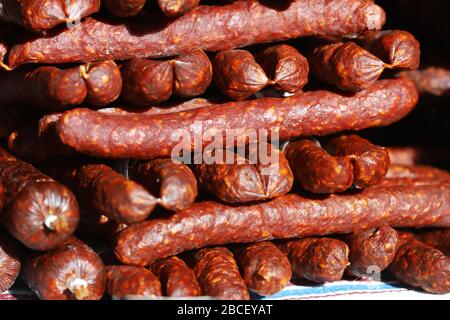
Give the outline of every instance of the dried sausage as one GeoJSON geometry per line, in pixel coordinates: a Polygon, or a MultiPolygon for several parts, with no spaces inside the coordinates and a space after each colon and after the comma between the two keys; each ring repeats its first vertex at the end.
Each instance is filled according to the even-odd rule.
{"type": "Polygon", "coordinates": [[[121,174],[115,171],[109,166],[102,164],[71,164],[66,161],[66,163],[56,162],[49,166],[47,171],[52,176],[69,186],[76,194],[82,206],[87,208],[99,214],[103,214],[114,221],[126,223],[134,223],[145,220],[153,210],[158,200],[152,196],[144,187],[133,181],[128,180],[121,174]]]}
{"type": "MultiPolygon", "coordinates": [[[[65,112],[58,122],[57,129],[62,142],[83,153],[99,157],[145,159],[172,156],[173,148],[180,145],[180,137],[175,136],[182,131],[181,137],[191,141],[197,130],[196,123],[201,122],[203,133],[214,129],[225,138],[224,130],[239,130],[241,136],[247,136],[258,129],[279,131],[279,139],[284,140],[300,136],[324,135],[347,130],[357,130],[373,126],[388,125],[404,117],[416,104],[418,95],[412,82],[402,79],[382,80],[376,83],[369,89],[349,97],[340,94],[321,90],[302,93],[286,98],[264,98],[248,101],[223,103],[179,113],[146,116],[142,115],[118,115],[101,113],[85,109],[76,109],[65,112]]],[[[203,147],[210,143],[207,139],[202,139],[203,147]]]]}
{"type": "Polygon", "coordinates": [[[169,218],[154,219],[130,226],[119,234],[115,246],[115,253],[122,262],[135,265],[146,265],[158,260],[184,251],[211,245],[220,245],[230,243],[242,243],[276,239],[302,237],[351,232],[383,226],[400,227],[450,227],[450,204],[449,200],[450,186],[447,182],[441,185],[421,186],[389,186],[381,188],[373,187],[347,194],[329,195],[324,198],[311,197],[294,194],[284,195],[266,202],[242,206],[227,206],[213,201],[196,203],[187,209],[178,212],[169,218]]]}
{"type": "Polygon", "coordinates": [[[166,100],[171,96],[173,88],[173,71],[171,62],[160,60],[134,59],[124,64],[121,70],[124,83],[122,98],[127,102],[140,106],[145,106],[151,103],[158,103],[166,100]]]}
{"type": "Polygon", "coordinates": [[[50,29],[60,24],[67,23],[72,23],[99,11],[100,7],[100,0],[79,0],[71,1],[49,0],[1,0],[0,20],[18,24],[32,31],[41,31],[50,29]]]}
{"type": "Polygon", "coordinates": [[[127,18],[132,17],[140,13],[145,5],[147,0],[102,0],[108,12],[116,16],[127,18]]]}
{"type": "Polygon", "coordinates": [[[449,95],[450,93],[450,70],[442,68],[436,67],[429,67],[429,68],[422,70],[417,71],[417,70],[402,72],[399,76],[408,78],[414,81],[418,91],[422,94],[428,94],[440,97],[440,96],[449,95]]]}
{"type": "Polygon", "coordinates": [[[30,254],[26,260],[24,270],[24,277],[31,290],[36,293],[39,298],[43,300],[97,300],[101,299],[105,290],[106,282],[106,276],[105,267],[99,256],[88,246],[76,238],[71,238],[67,242],[53,250],[44,253],[30,254]]]}
{"type": "Polygon", "coordinates": [[[138,182],[152,193],[157,196],[160,200],[159,204],[169,210],[177,211],[182,210],[190,206],[194,201],[198,193],[197,186],[197,182],[195,177],[191,170],[184,164],[175,162],[171,159],[156,159],[150,161],[141,163],[134,166],[131,170],[130,177],[138,182]]]}
{"type": "Polygon", "coordinates": [[[422,232],[417,233],[416,236],[419,240],[426,244],[435,248],[443,252],[445,255],[450,256],[450,229],[439,229],[437,230],[422,232]]]}
{"type": "Polygon", "coordinates": [[[21,258],[17,244],[8,236],[4,233],[3,229],[0,229],[0,293],[7,291],[15,282],[20,272],[21,268],[21,258]]]}
{"type": "Polygon", "coordinates": [[[372,272],[380,272],[386,269],[395,257],[399,242],[397,233],[394,229],[384,226],[377,229],[372,229],[356,232],[343,237],[342,240],[346,242],[350,249],[350,257],[349,255],[350,264],[345,272],[352,276],[366,278],[372,276],[372,272]]]}
{"type": "Polygon", "coordinates": [[[187,54],[179,56],[171,60],[170,61],[173,66],[174,78],[173,91],[177,96],[188,98],[197,96],[203,94],[209,86],[212,80],[212,64],[207,55],[201,50],[194,50],[187,54]]]}
{"type": "Polygon", "coordinates": [[[202,295],[201,289],[193,270],[187,266],[185,262],[176,256],[174,256],[162,260],[152,265],[152,271],[159,279],[161,283],[164,296],[181,298],[182,297],[193,297],[202,295]]]}
{"type": "Polygon", "coordinates": [[[9,105],[20,104],[43,110],[62,110],[85,102],[95,106],[106,105],[116,100],[120,95],[122,84],[122,79],[117,65],[112,61],[103,61],[66,69],[61,69],[50,66],[39,67],[34,69],[27,67],[16,70],[1,73],[0,79],[1,87],[1,97],[0,102],[9,105]]]}
{"type": "Polygon", "coordinates": [[[349,248],[344,242],[336,239],[326,238],[305,238],[298,240],[292,240],[279,244],[279,248],[288,255],[292,268],[293,273],[296,278],[304,278],[310,281],[319,283],[337,281],[342,279],[346,267],[350,264],[348,259],[349,255],[349,248]]]}
{"type": "Polygon", "coordinates": [[[369,52],[353,42],[338,42],[317,47],[313,51],[309,59],[311,70],[315,77],[322,81],[329,83],[345,91],[360,91],[369,87],[380,77],[385,68],[391,67],[369,52]]]}
{"type": "Polygon", "coordinates": [[[77,227],[79,219],[79,211],[77,202],[73,194],[65,187],[29,164],[15,158],[3,149],[0,149],[0,179],[6,191],[6,208],[1,215],[1,222],[11,234],[29,248],[36,250],[48,250],[56,247],[69,238],[77,227]]]}
{"type": "Polygon", "coordinates": [[[238,267],[232,253],[226,247],[214,247],[201,249],[195,253],[192,259],[193,269],[204,294],[210,296],[223,300],[250,300],[249,293],[245,282],[240,275],[238,267]]]}
{"type": "Polygon", "coordinates": [[[438,146],[411,146],[409,147],[387,147],[391,161],[391,164],[402,165],[408,166],[425,164],[432,165],[450,163],[450,147],[438,146]]]}
{"type": "Polygon", "coordinates": [[[53,33],[44,37],[34,37],[25,39],[11,48],[8,57],[8,65],[13,68],[25,63],[54,63],[100,61],[109,59],[123,60],[141,57],[157,58],[177,55],[189,52],[196,48],[208,51],[219,51],[247,46],[253,44],[285,40],[303,36],[320,35],[357,35],[369,30],[378,30],[383,26],[386,17],[384,11],[371,1],[359,0],[338,0],[313,2],[302,0],[293,2],[284,10],[279,10],[269,7],[257,0],[240,0],[224,6],[216,6],[202,5],[173,21],[160,19],[160,12],[145,14],[130,20],[110,22],[89,18],[72,28],[53,33]],[[80,39],[86,44],[80,46],[80,39]],[[275,33],[273,26],[277,26],[275,33]]]}
{"type": "Polygon", "coordinates": [[[382,31],[369,33],[369,35],[365,37],[359,42],[362,46],[381,59],[395,68],[416,69],[419,67],[420,59],[420,45],[413,35],[406,31],[398,30],[386,30],[382,31]]]}
{"type": "Polygon", "coordinates": [[[274,83],[276,89],[291,93],[299,92],[308,82],[309,67],[307,59],[293,47],[285,44],[281,44],[279,45],[271,46],[261,51],[255,56],[256,60],[263,69],[267,75],[274,83]]]}
{"type": "Polygon", "coordinates": [[[32,69],[27,67],[7,72],[2,73],[0,79],[2,95],[0,101],[5,104],[9,105],[20,104],[26,105],[43,110],[59,110],[80,104],[85,100],[87,93],[87,87],[81,75],[79,66],[67,69],[61,69],[50,66],[43,66],[35,69],[32,69]]]}
{"type": "Polygon", "coordinates": [[[271,242],[259,242],[253,244],[243,245],[233,248],[234,255],[241,272],[242,276],[250,290],[264,296],[274,294],[282,290],[288,283],[292,275],[292,271],[290,263],[286,255],[281,251],[271,242]]]}
{"type": "Polygon", "coordinates": [[[405,239],[404,243],[400,246],[393,261],[389,267],[389,271],[399,280],[411,286],[421,288],[426,291],[432,293],[442,294],[450,292],[450,258],[438,250],[421,242],[414,238],[405,239]]]}
{"type": "Polygon", "coordinates": [[[409,166],[399,165],[391,165],[386,175],[386,179],[402,179],[419,180],[440,181],[441,183],[444,181],[450,181],[450,173],[447,171],[432,167],[428,166],[420,165],[409,166]]]}
{"type": "Polygon", "coordinates": [[[113,299],[117,299],[141,297],[149,298],[162,296],[161,285],[159,281],[151,271],[145,268],[140,267],[116,265],[106,266],[107,288],[107,292],[113,299]]]}
{"type": "Polygon", "coordinates": [[[48,121],[51,116],[45,116],[43,119],[44,123],[35,119],[30,119],[20,126],[11,132],[8,138],[8,147],[15,155],[24,160],[33,163],[41,163],[53,157],[64,156],[68,156],[69,157],[79,155],[79,154],[76,150],[63,144],[56,132],[56,121],[48,121]]]}
{"type": "Polygon", "coordinates": [[[287,145],[284,153],[289,162],[290,167],[294,172],[297,180],[303,189],[315,193],[331,193],[342,192],[350,188],[353,182],[353,168],[351,160],[348,156],[332,156],[313,140],[303,139],[304,140],[295,141],[287,145]]]}
{"type": "Polygon", "coordinates": [[[111,60],[91,63],[80,66],[81,74],[86,84],[87,90],[87,94],[85,102],[92,106],[105,106],[115,101],[120,95],[122,88],[122,79],[120,70],[116,63],[111,60]]]}
{"type": "Polygon", "coordinates": [[[169,17],[173,17],[180,16],[193,9],[199,5],[200,0],[158,0],[158,4],[161,9],[165,15],[169,17]]]}
{"type": "MultiPolygon", "coordinates": [[[[204,163],[194,166],[196,175],[200,186],[224,202],[233,203],[242,203],[273,198],[280,195],[285,194],[291,190],[293,182],[293,176],[290,168],[283,154],[274,147],[266,147],[268,157],[264,159],[259,158],[250,160],[237,153],[226,150],[216,150],[214,157],[216,162],[210,164],[204,163]],[[275,160],[272,164],[272,159],[275,160]]],[[[253,155],[258,154],[263,143],[251,146],[252,150],[248,153],[253,155]]],[[[271,144],[265,144],[264,145],[271,146],[271,144]]]]}
{"type": "Polygon", "coordinates": [[[385,177],[390,165],[390,160],[388,151],[384,148],[380,146],[374,145],[367,140],[355,134],[349,135],[342,135],[336,138],[332,139],[328,146],[331,154],[339,156],[349,156],[352,160],[354,175],[353,185],[357,188],[364,188],[378,183],[385,177]]]}
{"type": "Polygon", "coordinates": [[[227,50],[221,52],[216,55],[213,61],[214,75],[214,80],[220,91],[235,100],[241,100],[249,97],[271,83],[261,66],[255,61],[255,59],[251,53],[245,50],[227,50]]]}

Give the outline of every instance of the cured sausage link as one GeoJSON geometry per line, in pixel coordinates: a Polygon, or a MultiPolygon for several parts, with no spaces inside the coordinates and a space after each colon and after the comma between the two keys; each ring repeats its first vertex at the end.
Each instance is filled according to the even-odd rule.
{"type": "MultiPolygon", "coordinates": [[[[200,122],[202,125],[203,134],[215,129],[226,140],[226,129],[239,131],[239,136],[248,136],[261,129],[278,131],[281,141],[300,136],[325,135],[346,130],[358,130],[369,127],[387,125],[399,120],[409,113],[417,103],[418,95],[412,81],[402,79],[377,81],[371,88],[349,97],[342,94],[320,90],[302,93],[286,98],[264,98],[246,101],[217,104],[180,113],[147,116],[141,115],[124,115],[101,113],[85,109],[75,109],[64,113],[57,123],[57,130],[62,142],[85,154],[102,157],[147,159],[157,157],[167,157],[172,155],[173,148],[181,144],[180,140],[190,138],[192,142],[200,122]],[[176,133],[182,133],[178,138],[176,133]]],[[[208,139],[202,139],[203,147],[209,144],[208,139]]]]}
{"type": "Polygon", "coordinates": [[[257,0],[239,0],[227,5],[219,6],[202,5],[173,21],[161,19],[161,14],[157,12],[142,15],[131,20],[109,22],[90,18],[71,28],[43,37],[34,37],[12,47],[8,59],[9,66],[13,68],[25,63],[57,63],[98,61],[107,59],[124,60],[140,57],[156,58],[179,55],[198,48],[207,51],[218,51],[247,46],[254,44],[285,40],[303,36],[322,35],[344,36],[361,34],[368,30],[379,30],[385,22],[385,12],[371,1],[361,0],[322,0],[316,1],[302,0],[294,1],[284,10],[272,8],[257,0]],[[277,26],[275,31],[273,25],[277,26]]]}
{"type": "Polygon", "coordinates": [[[100,10],[100,0],[49,0],[2,0],[0,2],[2,9],[0,12],[0,20],[18,24],[32,31],[40,31],[50,29],[62,23],[70,23],[88,16],[100,10]]]}
{"type": "Polygon", "coordinates": [[[225,300],[248,300],[250,299],[247,287],[239,272],[238,267],[232,253],[226,247],[215,247],[211,248],[205,248],[195,252],[192,259],[193,269],[195,273],[203,292],[203,294],[225,300]]]}
{"type": "Polygon", "coordinates": [[[355,193],[334,195],[330,195],[323,199],[311,198],[295,194],[284,195],[267,202],[243,206],[228,206],[215,202],[205,202],[197,203],[185,210],[179,212],[167,219],[154,219],[130,226],[119,234],[115,247],[115,253],[122,262],[135,265],[147,265],[159,259],[192,249],[213,245],[220,245],[230,243],[240,243],[328,234],[345,233],[388,225],[394,227],[418,227],[433,226],[450,227],[450,183],[444,183],[440,185],[422,186],[388,186],[381,188],[371,187],[355,193]]]}
{"type": "Polygon", "coordinates": [[[104,293],[106,285],[106,274],[105,267],[101,259],[91,248],[81,241],[73,237],[56,249],[43,253],[29,255],[26,260],[24,270],[24,277],[31,290],[36,293],[39,298],[43,300],[97,300],[101,299],[104,293]]]}
{"type": "Polygon", "coordinates": [[[48,250],[56,247],[68,239],[74,233],[79,221],[79,211],[78,204],[74,196],[66,187],[52,179],[31,165],[15,158],[5,150],[0,148],[0,180],[6,190],[6,207],[0,218],[4,226],[14,237],[33,250],[48,250]]]}

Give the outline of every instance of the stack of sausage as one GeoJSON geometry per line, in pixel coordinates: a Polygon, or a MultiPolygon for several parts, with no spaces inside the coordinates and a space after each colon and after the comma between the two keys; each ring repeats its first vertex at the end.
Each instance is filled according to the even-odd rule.
{"type": "Polygon", "coordinates": [[[420,47],[413,35],[401,30],[380,30],[386,21],[385,11],[371,0],[201,1],[89,0],[1,0],[0,5],[2,70],[0,74],[0,134],[5,146],[0,149],[0,221],[0,292],[10,289],[19,274],[39,299],[79,299],[213,296],[222,299],[250,299],[249,291],[266,296],[282,290],[289,282],[304,279],[317,283],[343,279],[370,279],[375,272],[389,274],[408,285],[432,293],[450,293],[450,174],[437,168],[392,162],[392,153],[351,131],[388,125],[402,119],[415,107],[420,91],[433,85],[434,70],[419,73],[420,47]],[[183,163],[170,158],[180,143],[172,134],[183,129],[189,151],[206,149],[210,141],[193,142],[201,122],[201,134],[215,132],[225,139],[227,129],[241,132],[230,149],[215,150],[215,159],[234,159],[233,164],[201,162],[183,163]],[[276,132],[283,148],[261,141],[246,146],[244,153],[232,147],[253,130],[276,132]],[[263,147],[277,159],[276,164],[249,159],[247,154],[263,147]],[[101,250],[92,250],[100,240],[108,244],[101,250]],[[413,76],[415,83],[407,77],[394,77],[400,71],[413,76]],[[305,43],[294,39],[309,36],[305,43]],[[308,84],[309,70],[314,81],[308,84]]]}

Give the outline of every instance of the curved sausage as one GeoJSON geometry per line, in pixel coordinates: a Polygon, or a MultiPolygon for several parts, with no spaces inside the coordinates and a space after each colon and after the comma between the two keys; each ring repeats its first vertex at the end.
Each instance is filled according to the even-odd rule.
{"type": "Polygon", "coordinates": [[[11,48],[8,58],[8,65],[13,68],[25,63],[54,63],[99,61],[108,59],[125,60],[140,57],[158,58],[178,55],[189,52],[194,49],[201,49],[207,51],[219,51],[252,45],[258,43],[266,43],[313,35],[357,35],[369,30],[379,30],[383,25],[386,18],[383,9],[371,1],[361,0],[338,0],[314,2],[302,0],[293,2],[284,10],[276,10],[257,0],[241,0],[222,6],[202,5],[173,21],[161,19],[159,12],[146,14],[127,21],[106,21],[89,18],[72,28],[55,32],[44,37],[34,37],[25,39],[11,48]],[[89,45],[79,45],[80,38],[89,45]]]}
{"type": "Polygon", "coordinates": [[[204,294],[210,296],[223,300],[248,300],[250,299],[247,287],[239,272],[238,267],[232,253],[224,247],[214,247],[212,248],[204,248],[194,253],[193,262],[193,269],[204,294]]]}
{"type": "Polygon", "coordinates": [[[160,200],[159,204],[169,210],[175,211],[182,210],[190,206],[194,201],[198,193],[197,186],[197,182],[195,177],[191,170],[184,164],[175,162],[171,159],[157,159],[138,164],[131,169],[131,178],[138,182],[153,194],[157,195],[160,200]]]}
{"type": "Polygon", "coordinates": [[[315,77],[322,81],[332,84],[342,90],[355,92],[369,88],[380,76],[386,67],[390,67],[381,60],[366,50],[352,42],[339,42],[331,44],[317,47],[313,51],[309,59],[311,70],[315,77]]]}
{"type": "Polygon", "coordinates": [[[391,161],[391,164],[411,166],[414,165],[421,165],[425,164],[432,165],[448,163],[450,162],[450,147],[438,146],[407,146],[405,147],[387,147],[391,161]]]}
{"type": "Polygon", "coordinates": [[[428,166],[420,165],[409,166],[399,165],[391,165],[386,175],[386,179],[398,179],[423,180],[444,182],[445,181],[450,181],[450,173],[444,170],[428,166]]]}
{"type": "Polygon", "coordinates": [[[350,264],[348,259],[349,253],[349,248],[345,243],[337,239],[325,238],[304,238],[304,239],[288,241],[279,245],[280,249],[287,254],[291,263],[294,276],[298,278],[304,278],[310,281],[321,283],[341,280],[343,276],[345,268],[350,264]]]}
{"type": "Polygon", "coordinates": [[[1,233],[0,234],[0,294],[8,290],[12,287],[16,280],[20,272],[21,268],[21,261],[18,247],[10,237],[3,233],[3,229],[0,229],[1,233]]]}
{"type": "Polygon", "coordinates": [[[383,30],[385,31],[374,32],[363,38],[359,43],[365,48],[385,62],[396,68],[415,69],[419,68],[420,58],[420,45],[413,35],[406,31],[398,30],[383,30]]]}
{"type": "Polygon", "coordinates": [[[350,275],[356,277],[371,277],[371,272],[376,271],[380,272],[386,269],[394,259],[399,243],[397,232],[393,229],[389,227],[384,226],[377,229],[371,229],[353,233],[342,238],[348,245],[350,249],[350,257],[349,255],[350,264],[345,271],[350,275]]]}
{"type": "Polygon", "coordinates": [[[76,193],[81,205],[99,214],[103,214],[112,220],[128,224],[145,220],[153,210],[158,200],[152,196],[144,187],[137,183],[127,179],[121,174],[115,171],[109,166],[102,164],[79,164],[61,163],[59,162],[47,167],[50,175],[65,183],[76,193]]]}
{"type": "Polygon", "coordinates": [[[50,29],[60,24],[67,23],[72,23],[99,11],[100,9],[100,0],[77,0],[71,1],[49,0],[1,0],[2,8],[0,12],[0,20],[15,23],[35,32],[50,29]]]}
{"type": "Polygon", "coordinates": [[[445,255],[450,256],[450,229],[439,229],[437,230],[429,231],[417,233],[416,236],[418,240],[443,252],[445,255]]]}
{"type": "Polygon", "coordinates": [[[331,154],[339,156],[347,156],[351,158],[354,172],[354,176],[353,185],[357,188],[365,188],[378,183],[386,176],[390,163],[389,153],[385,148],[375,145],[355,134],[349,135],[342,135],[331,140],[328,146],[331,154]]]}
{"type": "Polygon", "coordinates": [[[82,76],[86,83],[87,90],[87,94],[85,102],[92,106],[104,106],[113,102],[119,98],[122,88],[122,79],[120,70],[116,63],[111,60],[89,63],[80,67],[82,76]]]}
{"type": "Polygon", "coordinates": [[[198,6],[200,2],[200,0],[157,0],[158,4],[161,9],[166,16],[171,17],[181,16],[182,15],[198,6]]]}
{"type": "Polygon", "coordinates": [[[449,203],[450,184],[446,183],[441,185],[409,186],[404,184],[399,186],[371,187],[355,193],[330,195],[324,198],[308,197],[292,194],[280,196],[270,201],[244,206],[227,206],[213,201],[196,203],[187,209],[180,211],[168,218],[154,219],[130,226],[119,234],[114,250],[118,258],[124,263],[136,265],[147,265],[157,260],[189,250],[214,245],[254,242],[266,240],[313,236],[340,233],[346,233],[388,225],[392,227],[424,227],[428,226],[443,227],[450,227],[450,201],[449,203]]]}
{"type": "Polygon", "coordinates": [[[263,69],[258,64],[252,54],[245,50],[236,50],[238,49],[219,52],[214,58],[213,63],[214,73],[214,81],[221,92],[235,100],[242,100],[254,94],[270,84],[269,80],[263,69]]]}
{"type": "Polygon", "coordinates": [[[309,66],[307,59],[293,47],[285,44],[281,44],[279,45],[271,46],[261,51],[255,56],[256,60],[263,69],[267,75],[275,84],[275,88],[286,92],[293,93],[300,91],[308,82],[309,66]]]}
{"type": "Polygon", "coordinates": [[[413,238],[405,241],[399,248],[393,261],[389,267],[389,270],[398,280],[414,287],[421,288],[426,291],[432,293],[442,294],[450,292],[450,257],[446,256],[442,252],[415,239],[413,238]]]}
{"type": "Polygon", "coordinates": [[[152,265],[152,271],[160,279],[163,290],[165,296],[178,298],[185,297],[193,297],[201,295],[201,289],[193,270],[186,265],[185,262],[178,257],[174,256],[160,261],[152,265]]]}
{"type": "Polygon", "coordinates": [[[241,271],[242,276],[250,290],[264,296],[275,294],[283,289],[288,283],[292,275],[292,271],[290,263],[286,255],[281,251],[271,242],[260,242],[252,244],[244,245],[233,248],[233,252],[238,265],[241,271]]]}
{"type": "MultiPolygon", "coordinates": [[[[83,153],[100,157],[145,159],[172,156],[173,148],[180,147],[180,139],[184,141],[182,148],[187,144],[191,145],[198,128],[195,124],[201,121],[203,134],[213,129],[225,139],[225,129],[239,130],[239,135],[244,137],[254,133],[256,129],[278,130],[280,141],[300,136],[324,135],[347,130],[357,130],[373,126],[387,125],[400,119],[410,112],[417,103],[418,95],[412,82],[402,79],[377,81],[371,88],[350,97],[322,90],[302,93],[286,98],[264,98],[248,101],[223,103],[179,113],[146,116],[137,114],[119,115],[101,113],[85,109],[76,109],[65,112],[58,122],[58,133],[63,143],[83,153]]],[[[203,147],[210,143],[207,139],[202,139],[203,147]]]]}
{"type": "Polygon", "coordinates": [[[57,248],[47,252],[38,254],[31,254],[26,260],[24,271],[24,277],[29,287],[41,300],[97,300],[101,299],[104,293],[106,284],[106,276],[105,267],[99,256],[88,246],[76,238],[71,238],[65,243],[57,248]]]}
{"type": "Polygon", "coordinates": [[[145,5],[147,0],[102,0],[105,6],[109,13],[116,16],[126,18],[132,17],[140,13],[145,5]]]}
{"type": "Polygon", "coordinates": [[[351,160],[348,156],[340,156],[336,157],[329,154],[323,149],[313,140],[305,139],[289,143],[284,151],[284,153],[289,162],[289,164],[302,188],[314,193],[333,193],[342,192],[350,188],[353,182],[353,168],[351,160]]]}
{"type": "Polygon", "coordinates": [[[158,297],[162,296],[161,285],[159,281],[151,271],[142,267],[116,265],[106,267],[107,287],[107,293],[115,299],[143,297],[147,298],[152,297],[158,297]]]}
{"type": "Polygon", "coordinates": [[[57,247],[71,236],[77,227],[79,219],[79,211],[77,202],[73,194],[65,187],[29,164],[16,159],[3,149],[0,149],[0,179],[6,191],[6,208],[1,216],[2,223],[14,237],[33,250],[47,250],[57,247]]]}

